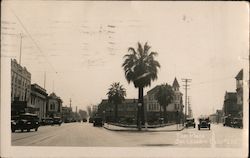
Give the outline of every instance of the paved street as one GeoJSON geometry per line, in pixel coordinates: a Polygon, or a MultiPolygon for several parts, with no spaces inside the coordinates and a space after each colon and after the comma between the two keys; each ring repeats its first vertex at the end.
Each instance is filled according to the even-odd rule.
{"type": "Polygon", "coordinates": [[[201,130],[191,128],[185,129],[181,131],[159,132],[140,132],[130,131],[132,132],[124,131],[111,131],[101,127],[93,127],[92,124],[86,123],[70,123],[68,124],[63,124],[60,126],[41,126],[38,130],[38,132],[20,132],[12,133],[12,145],[25,146],[70,146],[93,147],[99,146],[110,147],[125,147],[146,146],[157,147],[161,146],[168,147],[241,147],[242,143],[243,129],[236,129],[228,127],[224,127],[221,125],[212,125],[212,129],[210,131],[205,129],[201,130]]]}

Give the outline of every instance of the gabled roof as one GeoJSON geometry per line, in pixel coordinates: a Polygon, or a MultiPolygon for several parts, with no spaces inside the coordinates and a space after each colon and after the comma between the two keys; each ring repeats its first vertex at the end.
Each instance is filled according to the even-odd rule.
{"type": "Polygon", "coordinates": [[[243,80],[243,70],[242,68],[235,78],[238,80],[243,80]]]}
{"type": "Polygon", "coordinates": [[[173,83],[173,87],[180,87],[178,82],[176,78],[176,76],[173,83]]]}
{"type": "Polygon", "coordinates": [[[161,86],[158,85],[156,86],[147,92],[148,93],[152,93],[156,92],[159,88],[161,86]]]}

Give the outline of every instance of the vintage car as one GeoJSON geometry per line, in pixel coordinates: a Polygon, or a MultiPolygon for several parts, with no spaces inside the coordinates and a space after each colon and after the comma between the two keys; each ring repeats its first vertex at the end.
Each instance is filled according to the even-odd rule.
{"type": "Polygon", "coordinates": [[[200,130],[202,128],[208,128],[210,131],[210,127],[211,127],[209,118],[208,117],[206,118],[199,118],[198,130],[200,130]]]}
{"type": "Polygon", "coordinates": [[[87,120],[88,119],[84,118],[83,117],[82,122],[87,122],[87,120]]]}
{"type": "Polygon", "coordinates": [[[227,126],[231,127],[232,126],[233,118],[230,116],[225,116],[223,119],[223,126],[227,126]]]}
{"type": "Polygon", "coordinates": [[[102,118],[100,117],[95,117],[93,120],[93,126],[98,126],[102,127],[104,124],[104,122],[102,118]]]}
{"type": "Polygon", "coordinates": [[[89,119],[89,123],[93,123],[93,117],[90,117],[89,119]]]}
{"type": "Polygon", "coordinates": [[[231,126],[235,128],[243,128],[242,118],[233,118],[233,121],[231,122],[231,126]]]}
{"type": "Polygon", "coordinates": [[[196,126],[194,118],[188,118],[187,117],[186,122],[185,124],[186,128],[191,127],[195,128],[196,126]]]}
{"type": "Polygon", "coordinates": [[[53,119],[51,118],[43,118],[40,123],[40,125],[44,126],[47,125],[52,125],[53,123],[53,119]]]}
{"type": "Polygon", "coordinates": [[[52,125],[59,125],[59,127],[62,123],[62,119],[59,117],[53,117],[53,121],[52,125]]]}
{"type": "Polygon", "coordinates": [[[11,131],[14,132],[17,130],[21,130],[22,133],[25,130],[27,130],[28,133],[31,129],[35,129],[35,131],[37,131],[40,125],[39,122],[38,116],[35,114],[27,113],[23,113],[25,114],[19,114],[21,115],[12,118],[11,123],[11,131]]]}

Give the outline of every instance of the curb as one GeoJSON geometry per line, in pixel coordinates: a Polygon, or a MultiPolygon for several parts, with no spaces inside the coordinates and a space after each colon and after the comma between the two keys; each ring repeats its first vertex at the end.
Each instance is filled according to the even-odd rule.
{"type": "Polygon", "coordinates": [[[136,130],[122,129],[112,129],[105,126],[102,127],[104,128],[111,131],[124,132],[172,132],[181,131],[185,129],[185,127],[182,128],[177,130],[178,129],[174,130],[157,130],[159,131],[155,130],[149,130],[151,129],[147,130],[144,130],[138,131],[136,127],[136,130]]]}

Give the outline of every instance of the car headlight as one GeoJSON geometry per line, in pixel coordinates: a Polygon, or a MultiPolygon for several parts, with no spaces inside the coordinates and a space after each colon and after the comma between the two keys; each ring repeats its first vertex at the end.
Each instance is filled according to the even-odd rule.
{"type": "Polygon", "coordinates": [[[27,122],[27,124],[31,124],[31,122],[27,122]]]}

